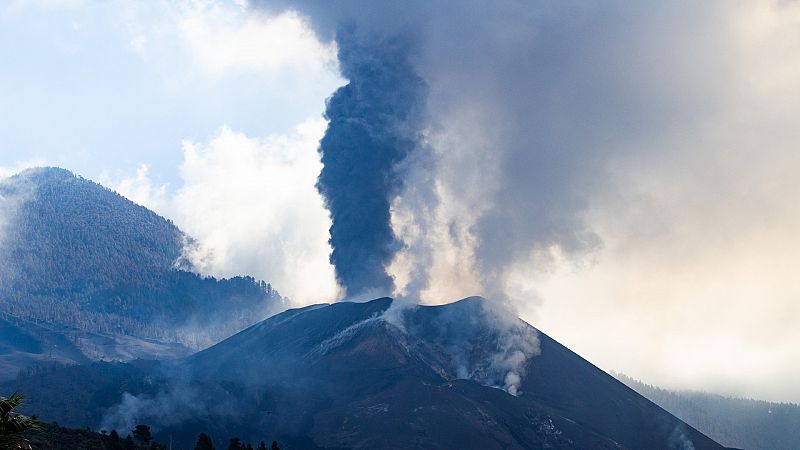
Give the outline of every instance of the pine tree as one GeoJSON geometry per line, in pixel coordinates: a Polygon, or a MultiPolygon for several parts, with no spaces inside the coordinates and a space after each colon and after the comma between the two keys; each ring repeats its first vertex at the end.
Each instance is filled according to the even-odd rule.
{"type": "Polygon", "coordinates": [[[197,442],[195,446],[195,450],[215,450],[211,437],[205,433],[200,433],[198,437],[197,442]]]}
{"type": "Polygon", "coordinates": [[[279,448],[277,441],[273,441],[272,445],[271,446],[271,450],[280,450],[280,446],[279,448]]]}
{"type": "Polygon", "coordinates": [[[133,431],[134,438],[138,441],[141,448],[147,448],[150,444],[152,440],[152,435],[151,430],[149,426],[142,424],[138,424],[133,431]]]}
{"type": "Polygon", "coordinates": [[[108,445],[108,450],[122,450],[122,443],[118,433],[114,428],[109,434],[108,445]]]}
{"type": "Polygon", "coordinates": [[[230,439],[229,443],[228,450],[244,450],[244,448],[242,444],[241,439],[237,437],[234,437],[230,439]]]}
{"type": "Polygon", "coordinates": [[[126,450],[135,450],[135,445],[133,439],[129,433],[126,438],[124,442],[123,449],[126,450]]]}
{"type": "Polygon", "coordinates": [[[265,442],[262,440],[259,445],[257,449],[258,450],[267,450],[267,446],[265,442]]]}
{"type": "Polygon", "coordinates": [[[242,444],[242,440],[236,437],[232,437],[228,446],[228,450],[244,450],[244,446],[242,444]]]}

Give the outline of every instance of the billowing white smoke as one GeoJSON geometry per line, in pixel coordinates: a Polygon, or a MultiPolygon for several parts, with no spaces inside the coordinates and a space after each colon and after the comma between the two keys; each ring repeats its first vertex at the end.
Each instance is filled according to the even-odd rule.
{"type": "Polygon", "coordinates": [[[672,432],[669,437],[668,446],[667,448],[670,450],[695,450],[695,447],[693,443],[687,436],[686,430],[684,425],[678,425],[672,432]]]}
{"type": "Polygon", "coordinates": [[[536,332],[528,327],[513,326],[506,329],[501,335],[499,352],[493,355],[492,366],[497,370],[504,374],[503,379],[503,388],[512,395],[520,394],[520,387],[526,373],[526,364],[529,359],[539,354],[540,350],[538,336],[536,332]]]}
{"type": "Polygon", "coordinates": [[[186,382],[181,382],[178,377],[172,377],[173,382],[167,390],[160,390],[154,394],[147,394],[133,395],[127,392],[123,393],[119,403],[108,409],[104,414],[100,424],[100,429],[111,430],[116,430],[123,436],[130,432],[136,425],[144,423],[149,424],[157,424],[162,427],[169,427],[191,420],[202,420],[211,417],[225,417],[238,418],[239,406],[228,400],[221,400],[209,405],[203,401],[204,397],[197,389],[186,382]]]}
{"type": "Polygon", "coordinates": [[[246,274],[269,281],[294,304],[316,303],[337,298],[338,289],[328,257],[327,232],[330,223],[320,197],[314,188],[315,178],[321,167],[316,149],[326,123],[321,118],[309,120],[299,125],[291,135],[281,135],[258,139],[224,127],[207,143],[183,142],[184,158],[180,170],[183,185],[172,195],[167,194],[163,186],[154,185],[147,175],[147,167],[141,167],[135,177],[108,183],[121,193],[165,215],[196,240],[185,246],[185,258],[202,274],[224,277],[246,274]]]}
{"type": "Polygon", "coordinates": [[[502,303],[479,298],[469,298],[456,305],[441,310],[434,325],[433,335],[429,335],[430,330],[422,329],[409,320],[416,312],[417,304],[407,296],[394,301],[380,317],[413,340],[420,333],[425,333],[424,339],[434,343],[448,357],[451,367],[443,370],[443,375],[472,380],[485,385],[501,388],[516,396],[522,394],[521,389],[530,359],[540,354],[540,342],[537,330],[519,319],[517,313],[502,303]]]}
{"type": "Polygon", "coordinates": [[[263,277],[288,294],[293,302],[303,304],[336,298],[337,287],[327,256],[329,252],[327,241],[328,218],[322,206],[322,200],[314,189],[315,176],[320,167],[316,147],[325,125],[321,118],[300,125],[293,136],[282,136],[259,140],[224,128],[208,145],[185,143],[181,173],[184,184],[175,197],[175,219],[189,234],[199,240],[201,252],[188,255],[202,273],[226,276],[245,273],[263,277]]]}
{"type": "Polygon", "coordinates": [[[522,393],[521,386],[527,371],[526,367],[530,359],[540,354],[541,350],[538,332],[533,328],[519,319],[515,311],[490,300],[482,300],[480,304],[481,313],[479,320],[493,332],[497,348],[492,354],[489,369],[484,375],[475,379],[486,384],[496,383],[510,394],[516,396],[522,393]]]}
{"type": "MultiPolygon", "coordinates": [[[[179,182],[165,185],[143,163],[133,175],[112,170],[101,175],[100,182],[172,220],[196,240],[185,249],[188,257],[200,273],[220,277],[246,274],[268,281],[295,305],[335,300],[339,293],[328,258],[327,231],[331,224],[314,185],[321,168],[317,147],[326,125],[321,116],[325,97],[343,82],[337,75],[336,45],[318,41],[306,19],[289,10],[270,15],[247,7],[247,2],[183,1],[153,5],[156,21],[139,17],[149,7],[131,7],[135,34],[130,46],[148,63],[167,58],[168,78],[193,80],[208,94],[200,108],[210,105],[214,111],[200,114],[221,128],[206,138],[197,138],[198,131],[187,131],[192,138],[184,142],[179,182]],[[228,111],[229,105],[236,105],[237,112],[228,111]],[[238,94],[240,88],[248,91],[244,97],[238,94]]],[[[175,152],[180,151],[178,142],[168,143],[175,152]]]]}

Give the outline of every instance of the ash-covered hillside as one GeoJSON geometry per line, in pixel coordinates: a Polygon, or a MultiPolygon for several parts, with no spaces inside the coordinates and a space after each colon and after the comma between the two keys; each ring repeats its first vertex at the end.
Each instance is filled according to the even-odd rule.
{"type": "Polygon", "coordinates": [[[92,359],[111,358],[126,349],[110,342],[122,335],[144,340],[131,343],[133,354],[147,357],[151,340],[181,343],[193,347],[208,345],[260,320],[281,307],[283,301],[270,285],[250,277],[219,279],[197,276],[181,256],[183,247],[190,239],[170,221],[100,185],[59,168],[36,168],[0,181],[0,312],[8,323],[0,337],[6,346],[13,346],[17,335],[39,341],[39,355],[55,352],[60,355],[65,346],[52,346],[41,334],[63,327],[72,344],[92,359]]]}
{"type": "Polygon", "coordinates": [[[190,357],[175,362],[124,364],[100,364],[62,368],[22,377],[1,387],[27,392],[31,410],[66,425],[126,429],[137,422],[152,425],[158,438],[172,437],[177,446],[190,446],[199,431],[215,436],[237,436],[253,442],[274,435],[285,449],[398,449],[421,448],[494,449],[720,449],[724,448],[518,318],[511,324],[482,298],[471,298],[443,306],[389,309],[394,301],[386,297],[365,303],[342,303],[312,306],[280,313],[190,357]],[[528,343],[536,346],[527,358],[518,358],[529,349],[528,343]]]}

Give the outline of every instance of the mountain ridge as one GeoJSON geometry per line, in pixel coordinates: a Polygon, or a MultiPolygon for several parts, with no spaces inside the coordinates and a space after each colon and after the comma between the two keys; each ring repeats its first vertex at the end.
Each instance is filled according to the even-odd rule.
{"type": "Polygon", "coordinates": [[[0,338],[8,347],[19,336],[40,337],[41,351],[0,353],[0,379],[12,377],[25,365],[83,360],[64,352],[65,345],[53,345],[42,332],[41,326],[51,329],[65,327],[63,335],[91,360],[169,357],[183,356],[190,353],[187,347],[200,348],[226,337],[284,307],[284,299],[268,283],[246,276],[218,279],[196,275],[183,255],[183,246],[193,241],[170,221],[99,184],[76,175],[65,169],[49,167],[29,169],[0,181],[0,314],[16,322],[0,338]]]}

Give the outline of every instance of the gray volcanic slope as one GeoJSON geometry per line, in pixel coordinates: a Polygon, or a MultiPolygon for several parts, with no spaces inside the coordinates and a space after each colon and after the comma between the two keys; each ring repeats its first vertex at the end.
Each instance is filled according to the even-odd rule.
{"type": "MultiPolygon", "coordinates": [[[[282,448],[371,449],[514,449],[537,448],[566,449],[718,449],[724,448],[548,337],[539,332],[541,354],[528,360],[520,396],[464,378],[485,372],[503,337],[487,320],[487,301],[476,297],[441,306],[408,308],[400,322],[388,322],[380,317],[393,300],[384,298],[364,303],[336,303],[286,311],[249,328],[216,345],[176,363],[161,363],[157,368],[129,367],[149,380],[137,388],[130,375],[113,375],[124,368],[98,365],[63,369],[77,374],[53,372],[19,380],[14,387],[28,391],[33,411],[50,396],[90,399],[71,407],[85,411],[98,411],[98,415],[81,417],[110,425],[127,414],[128,419],[153,425],[159,437],[173,436],[177,445],[190,446],[199,431],[211,432],[221,446],[224,438],[236,435],[247,441],[278,438],[282,448]],[[125,390],[149,407],[133,412],[131,400],[124,407],[98,408],[96,402],[118,401],[125,390]],[[90,375],[92,371],[108,374],[98,383],[101,377],[90,375]],[[124,380],[126,389],[114,384],[116,379],[124,380]]],[[[51,407],[42,418],[66,424],[51,407]]]]}

